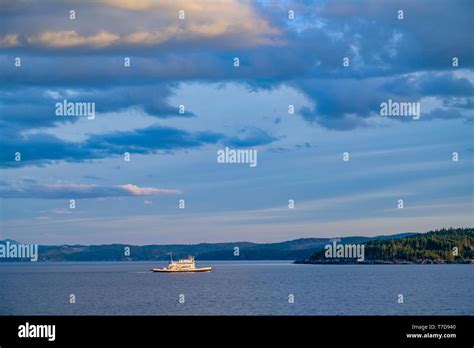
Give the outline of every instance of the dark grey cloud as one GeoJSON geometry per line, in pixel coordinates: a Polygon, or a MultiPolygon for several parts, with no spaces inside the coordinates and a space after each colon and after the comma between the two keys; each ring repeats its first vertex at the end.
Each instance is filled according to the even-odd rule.
{"type": "Polygon", "coordinates": [[[133,108],[141,110],[147,114],[158,118],[181,117],[194,117],[192,110],[188,110],[183,114],[179,114],[179,105],[170,105],[168,99],[172,94],[172,89],[175,85],[155,83],[150,85],[142,85],[122,86],[103,88],[82,88],[74,89],[67,86],[45,87],[4,87],[0,89],[0,95],[2,102],[1,108],[2,116],[0,122],[11,128],[17,127],[24,129],[43,127],[51,127],[58,123],[76,122],[78,118],[74,117],[59,117],[55,115],[56,102],[82,102],[95,103],[95,113],[118,112],[133,108]]]}
{"type": "Polygon", "coordinates": [[[0,129],[1,142],[0,161],[0,166],[5,167],[20,167],[26,165],[42,165],[56,161],[78,161],[90,160],[100,158],[99,154],[93,149],[87,147],[83,144],[65,141],[49,134],[39,133],[35,134],[23,135],[16,133],[9,134],[9,129],[0,129]],[[15,155],[17,152],[21,154],[21,161],[15,161],[15,155]]]}
{"type": "Polygon", "coordinates": [[[125,132],[118,132],[100,135],[95,135],[82,143],[65,141],[49,134],[40,133],[8,136],[4,132],[2,143],[2,150],[0,154],[0,164],[4,167],[11,167],[29,165],[41,165],[57,161],[85,161],[121,155],[125,152],[145,154],[154,153],[161,150],[176,150],[194,148],[210,143],[214,143],[223,138],[223,136],[215,133],[205,132],[191,133],[175,128],[154,126],[135,131],[125,132]],[[21,162],[15,161],[15,152],[21,152],[21,162]]]}
{"type": "Polygon", "coordinates": [[[151,154],[163,151],[169,152],[197,148],[210,144],[220,143],[240,147],[254,146],[268,144],[277,139],[261,129],[251,128],[241,130],[238,136],[228,137],[223,134],[208,131],[190,132],[177,128],[160,126],[156,125],[132,131],[115,132],[90,136],[85,142],[72,142],[63,140],[49,134],[42,133],[7,136],[7,128],[2,135],[0,128],[0,134],[3,138],[0,156],[0,167],[19,167],[27,165],[43,165],[59,161],[74,162],[87,161],[117,156],[123,156],[124,152],[140,154],[151,154]],[[15,152],[21,152],[21,161],[15,161],[15,152]]]}
{"type": "Polygon", "coordinates": [[[454,70],[450,72],[436,73],[435,72],[406,75],[391,79],[384,83],[384,89],[392,93],[404,96],[408,95],[413,96],[443,96],[448,97],[452,96],[457,97],[469,97],[474,95],[474,84],[469,81],[466,77],[457,77],[454,70]]]}
{"type": "Polygon", "coordinates": [[[153,126],[146,128],[132,131],[122,132],[116,132],[108,134],[92,136],[86,143],[86,147],[95,149],[95,151],[110,154],[122,154],[126,151],[137,153],[151,153],[160,150],[176,150],[197,147],[209,143],[215,143],[223,138],[222,134],[210,132],[201,132],[191,133],[180,129],[168,127],[153,126]]]}
{"type": "MultiPolygon", "coordinates": [[[[391,99],[395,101],[410,102],[418,102],[425,97],[443,97],[446,108],[437,110],[430,113],[429,117],[423,117],[427,120],[438,118],[472,118],[473,114],[469,107],[471,100],[470,96],[474,95],[474,86],[466,77],[455,77],[455,71],[441,73],[431,72],[415,73],[392,77],[377,77],[362,79],[314,79],[298,80],[294,82],[294,86],[303,92],[314,104],[313,108],[305,107],[300,109],[300,113],[304,119],[331,129],[347,130],[359,127],[367,126],[367,118],[380,111],[380,103],[391,99]]],[[[403,117],[396,120],[406,121],[403,117]]]]}

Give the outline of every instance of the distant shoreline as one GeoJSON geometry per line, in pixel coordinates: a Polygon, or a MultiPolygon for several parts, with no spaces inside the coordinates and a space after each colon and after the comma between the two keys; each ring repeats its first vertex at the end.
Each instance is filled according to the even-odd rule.
{"type": "Polygon", "coordinates": [[[135,261],[167,262],[171,259],[184,259],[192,255],[197,262],[230,261],[286,261],[299,264],[474,264],[474,228],[449,228],[423,233],[403,233],[370,237],[354,236],[335,239],[325,238],[304,238],[274,243],[263,243],[241,242],[187,244],[155,245],[138,246],[122,244],[96,245],[43,245],[21,244],[13,240],[0,240],[0,263],[16,261],[50,262],[67,261],[75,262],[86,261],[98,262],[135,261]],[[35,251],[30,255],[25,251],[35,251]]]}
{"type": "Polygon", "coordinates": [[[465,260],[461,262],[441,261],[433,261],[429,260],[420,262],[406,261],[374,261],[370,262],[366,261],[360,262],[355,261],[341,262],[342,261],[335,262],[327,261],[315,262],[300,260],[295,260],[293,264],[299,264],[322,265],[463,265],[470,264],[474,265],[474,260],[465,260]]]}
{"type": "MultiPolygon", "coordinates": [[[[38,261],[169,261],[172,253],[173,259],[181,259],[186,258],[190,255],[195,257],[196,261],[207,260],[212,261],[216,260],[229,261],[247,261],[284,260],[291,261],[308,259],[315,251],[322,249],[327,244],[331,242],[330,238],[302,238],[286,241],[270,243],[236,242],[190,244],[146,245],[139,246],[128,244],[86,245],[73,244],[53,245],[38,245],[38,261]]],[[[383,235],[372,237],[357,236],[341,237],[342,243],[362,243],[372,240],[399,238],[415,234],[410,232],[391,235],[383,235]]],[[[0,244],[21,244],[14,240],[0,240],[0,244]]],[[[0,256],[0,263],[11,261],[5,258],[0,256]]]]}
{"type": "MultiPolygon", "coordinates": [[[[270,263],[284,263],[288,265],[318,265],[333,266],[366,265],[416,265],[474,265],[474,260],[467,260],[463,262],[408,262],[410,261],[402,262],[376,261],[370,262],[355,262],[351,261],[345,262],[310,262],[302,260],[196,260],[197,263],[237,263],[270,263]]],[[[169,261],[161,260],[102,260],[98,261],[84,260],[79,261],[65,260],[40,260],[36,261],[22,260],[5,260],[0,263],[0,268],[2,265],[25,264],[86,264],[88,263],[93,264],[122,263],[120,264],[133,263],[156,263],[165,264],[169,261]]]]}

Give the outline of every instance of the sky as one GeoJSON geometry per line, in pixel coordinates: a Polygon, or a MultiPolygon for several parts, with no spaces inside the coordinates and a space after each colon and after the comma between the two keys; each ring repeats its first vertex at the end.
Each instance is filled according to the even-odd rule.
{"type": "Polygon", "coordinates": [[[372,236],[408,232],[424,232],[445,227],[473,227],[474,79],[473,1],[341,1],[192,1],[188,0],[4,1],[0,3],[0,239],[10,238],[25,243],[56,244],[157,244],[246,241],[273,242],[308,237],[372,236]],[[217,162],[217,152],[225,148],[257,151],[258,164],[217,162]],[[57,116],[55,104],[66,102],[95,104],[95,117],[57,116]],[[381,115],[381,103],[419,103],[420,117],[381,115]]]}

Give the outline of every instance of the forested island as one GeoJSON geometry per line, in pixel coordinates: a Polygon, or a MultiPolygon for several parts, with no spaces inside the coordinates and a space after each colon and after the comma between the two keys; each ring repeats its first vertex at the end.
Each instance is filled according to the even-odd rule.
{"type": "Polygon", "coordinates": [[[400,238],[383,240],[372,240],[362,243],[364,247],[364,261],[359,261],[354,257],[328,257],[325,248],[316,251],[309,257],[295,263],[316,264],[433,264],[456,263],[474,263],[474,228],[445,228],[438,230],[416,234],[400,238]]]}

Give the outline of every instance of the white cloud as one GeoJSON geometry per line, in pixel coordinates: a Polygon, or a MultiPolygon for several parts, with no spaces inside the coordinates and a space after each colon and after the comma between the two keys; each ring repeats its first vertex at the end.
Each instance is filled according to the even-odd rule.
{"type": "Polygon", "coordinates": [[[148,187],[140,187],[136,185],[130,184],[115,186],[104,186],[81,184],[42,184],[40,185],[18,186],[7,187],[0,189],[0,197],[5,198],[25,198],[48,199],[81,199],[111,197],[142,196],[149,196],[167,194],[177,194],[182,193],[178,190],[172,189],[164,189],[148,187]]]}
{"type": "Polygon", "coordinates": [[[181,191],[175,190],[163,189],[159,189],[148,187],[142,187],[142,188],[132,184],[127,184],[125,185],[120,185],[119,187],[135,196],[146,196],[150,195],[167,194],[179,194],[180,192],[181,191]]]}
{"type": "Polygon", "coordinates": [[[0,48],[2,48],[18,46],[20,45],[19,39],[19,35],[17,34],[8,34],[4,36],[0,36],[0,48]]]}
{"type": "Polygon", "coordinates": [[[88,36],[83,36],[72,30],[73,31],[48,31],[39,33],[39,34],[28,37],[27,41],[31,44],[36,44],[52,48],[65,48],[79,46],[91,46],[96,48],[100,48],[110,46],[119,42],[120,35],[104,31],[98,32],[97,34],[88,36]]]}

